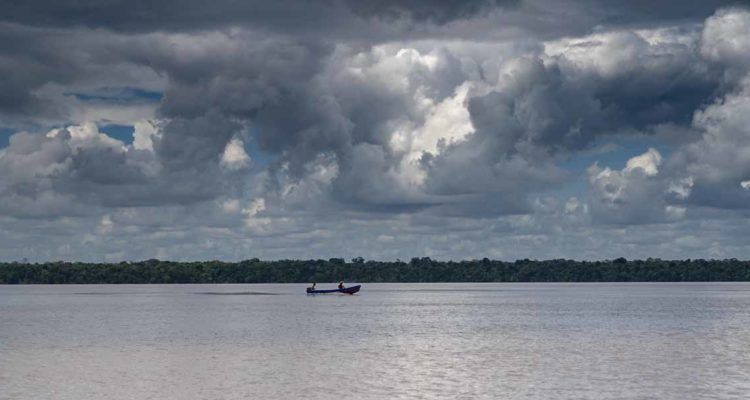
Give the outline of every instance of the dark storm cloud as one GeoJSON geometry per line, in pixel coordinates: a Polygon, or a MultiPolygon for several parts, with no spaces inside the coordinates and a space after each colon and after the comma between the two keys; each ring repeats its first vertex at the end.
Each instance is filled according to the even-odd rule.
{"type": "Polygon", "coordinates": [[[600,16],[602,25],[614,26],[637,23],[663,24],[678,21],[702,20],[714,13],[717,9],[733,5],[740,5],[743,1],[733,0],[710,0],[694,2],[676,1],[625,0],[611,0],[607,1],[586,0],[578,2],[582,7],[595,9],[600,16]]]}
{"type": "Polygon", "coordinates": [[[114,87],[153,92],[154,80],[159,79],[155,71],[146,65],[148,60],[139,59],[127,51],[133,47],[134,41],[124,37],[104,32],[95,33],[87,30],[42,29],[5,23],[0,23],[0,74],[7,78],[0,80],[0,124],[7,127],[19,126],[24,128],[54,125],[68,122],[82,100],[71,93],[95,93],[114,87]]]}
{"type": "Polygon", "coordinates": [[[335,32],[343,28],[354,30],[357,18],[369,18],[406,19],[444,23],[460,18],[470,17],[480,11],[500,5],[515,6],[518,0],[472,0],[468,1],[444,0],[412,0],[404,1],[380,0],[365,2],[344,0],[300,1],[242,1],[220,0],[211,2],[197,1],[103,1],[97,0],[75,1],[51,1],[41,0],[21,1],[5,0],[2,4],[6,21],[29,25],[62,27],[71,25],[110,29],[129,32],[142,32],[167,30],[182,31],[222,28],[233,25],[259,27],[272,31],[295,32],[335,32]]]}
{"type": "MultiPolygon", "coordinates": [[[[223,187],[226,175],[219,164],[227,145],[234,136],[242,134],[260,110],[281,102],[288,111],[293,111],[288,99],[304,95],[310,79],[317,74],[329,46],[285,39],[263,38],[244,32],[235,33],[239,38],[222,32],[200,37],[156,34],[123,35],[76,30],[69,31],[48,30],[2,25],[6,36],[30,42],[25,52],[20,45],[9,46],[3,55],[9,62],[0,64],[13,79],[6,86],[5,96],[12,107],[1,107],[2,125],[26,126],[29,120],[45,127],[51,121],[64,121],[74,113],[81,100],[67,94],[71,92],[100,92],[114,81],[123,83],[136,80],[141,68],[147,68],[168,78],[157,114],[168,121],[160,125],[159,134],[151,138],[156,158],[144,160],[134,148],[127,151],[98,148],[78,148],[63,139],[45,139],[40,135],[39,147],[32,152],[43,154],[48,140],[64,140],[61,146],[67,149],[61,161],[42,162],[39,168],[58,168],[56,174],[26,176],[25,181],[3,187],[7,197],[30,186],[18,200],[31,208],[16,215],[64,213],[72,207],[48,207],[48,211],[34,210],[34,203],[22,199],[39,199],[59,193],[71,198],[66,203],[79,199],[90,205],[121,206],[192,202],[242,190],[223,187]],[[61,86],[56,96],[38,96],[39,91],[61,86]],[[151,176],[144,176],[141,167],[153,170],[151,176]],[[119,187],[120,195],[107,188],[119,187]],[[44,111],[53,107],[60,112],[54,113],[44,111]]],[[[6,182],[18,166],[12,162],[18,148],[13,141],[3,157],[7,168],[6,182]]],[[[233,185],[242,188],[242,182],[236,181],[233,185]]]]}
{"type": "Polygon", "coordinates": [[[38,35],[24,28],[0,24],[0,61],[0,74],[4,77],[0,82],[0,114],[6,118],[10,116],[25,116],[29,118],[49,117],[60,117],[66,115],[66,110],[59,105],[32,92],[47,82],[69,82],[73,71],[77,70],[76,66],[63,54],[54,50],[43,35],[38,35]]]}
{"type": "Polygon", "coordinates": [[[403,39],[407,37],[459,37],[486,40],[491,31],[501,31],[516,38],[537,36],[548,38],[566,35],[581,35],[597,27],[642,26],[704,20],[718,8],[742,2],[717,0],[696,2],[668,1],[523,0],[409,0],[405,1],[385,0],[368,1],[346,0],[298,1],[294,0],[268,1],[244,1],[220,0],[209,2],[195,0],[185,1],[103,1],[3,0],[0,5],[3,10],[0,20],[31,26],[69,28],[74,27],[100,28],[128,33],[161,31],[184,32],[219,29],[238,26],[286,35],[299,35],[337,40],[355,39],[367,42],[403,39]],[[447,34],[428,26],[452,25],[447,34]],[[478,24],[468,24],[461,21],[478,17],[485,21],[478,24]]]}
{"type": "Polygon", "coordinates": [[[261,150],[295,160],[291,169],[299,174],[304,163],[313,159],[319,154],[341,147],[336,141],[344,137],[335,110],[331,110],[323,94],[314,84],[314,80],[324,67],[323,63],[332,51],[331,46],[305,40],[261,37],[252,32],[237,32],[230,34],[205,35],[196,47],[192,37],[146,42],[136,56],[148,62],[151,67],[167,75],[169,80],[158,112],[159,116],[168,120],[155,147],[157,153],[166,166],[175,170],[188,169],[202,169],[216,164],[231,138],[248,130],[252,131],[256,142],[261,150]]]}
{"type": "Polygon", "coordinates": [[[165,163],[168,168],[179,170],[195,168],[199,169],[204,168],[206,164],[216,164],[226,145],[241,126],[226,118],[221,117],[218,113],[209,113],[192,119],[182,118],[171,119],[164,128],[162,137],[155,145],[156,152],[165,163]]]}
{"type": "Polygon", "coordinates": [[[478,13],[498,6],[513,7],[520,5],[521,0],[506,0],[502,1],[494,0],[464,1],[460,0],[380,0],[371,2],[351,1],[346,5],[358,15],[391,18],[406,17],[421,21],[425,20],[443,23],[456,19],[470,17],[478,13]]]}
{"type": "Polygon", "coordinates": [[[478,136],[486,136],[495,139],[494,150],[502,153],[515,151],[513,147],[519,141],[554,150],[578,150],[589,144],[596,136],[628,129],[642,130],[649,126],[665,123],[685,124],[690,122],[693,112],[701,105],[716,95],[721,83],[722,71],[711,67],[700,59],[695,50],[683,45],[665,53],[650,55],[652,48],[641,38],[632,34],[615,34],[597,47],[606,49],[583,62],[611,62],[605,58],[613,56],[622,58],[613,69],[598,70],[568,59],[564,53],[556,60],[546,63],[537,58],[521,58],[506,65],[503,73],[510,79],[502,79],[500,88],[485,95],[472,98],[468,104],[478,136]],[[621,57],[624,51],[628,57],[621,57]]]}
{"type": "MultiPolygon", "coordinates": [[[[275,59],[274,51],[285,52],[283,43],[277,51],[270,45],[264,49],[238,46],[224,54],[206,49],[203,57],[174,58],[178,54],[160,43],[148,50],[148,40],[105,35],[98,41],[95,33],[64,31],[73,25],[131,32],[187,31],[220,28],[237,25],[293,37],[301,33],[304,38],[299,44],[293,44],[298,39],[286,39],[294,46],[309,46],[323,38],[314,32],[328,31],[325,41],[347,40],[359,36],[358,40],[366,42],[397,39],[409,34],[392,17],[394,13],[418,22],[459,20],[484,15],[495,6],[500,6],[499,20],[489,26],[527,31],[530,36],[548,29],[539,21],[527,24],[526,17],[537,11],[558,12],[557,4],[476,1],[472,2],[435,1],[325,2],[204,2],[172,4],[168,2],[150,2],[138,3],[114,1],[57,2],[35,1],[6,1],[0,18],[4,21],[41,27],[54,27],[60,30],[37,30],[6,24],[0,27],[1,56],[9,61],[0,64],[2,75],[12,78],[2,80],[0,95],[1,112],[8,118],[27,118],[44,115],[59,120],[71,113],[69,104],[40,96],[36,90],[50,83],[67,85],[103,73],[115,65],[140,64],[166,72],[175,83],[169,88],[177,93],[164,105],[167,113],[171,105],[178,106],[181,97],[198,98],[210,101],[236,102],[235,108],[254,109],[246,104],[261,96],[247,81],[261,76],[260,69],[249,68],[241,82],[232,71],[267,57],[275,59]],[[216,82],[212,88],[197,86],[197,80],[209,81],[212,77],[225,80],[223,84],[244,86],[246,96],[225,98],[217,95],[221,82],[216,82]],[[366,27],[347,14],[353,9],[357,16],[377,19],[366,27]],[[190,83],[183,94],[178,92],[180,82],[190,83]],[[203,96],[209,89],[214,90],[209,97],[203,96]]],[[[621,1],[605,5],[572,2],[570,8],[579,11],[578,16],[591,16],[591,20],[581,24],[568,24],[578,31],[585,31],[608,21],[607,12],[621,16],[624,22],[631,23],[656,16],[705,17],[715,9],[715,4],[671,7],[680,11],[669,13],[670,5],[660,2],[644,3],[628,9],[621,1]]],[[[314,64],[323,61],[326,51],[312,50],[313,54],[305,59],[283,58],[271,68],[297,68],[298,80],[304,80],[316,71],[314,64]],[[301,70],[309,66],[309,74],[301,70]]],[[[417,37],[443,36],[480,37],[487,34],[483,25],[479,31],[447,30],[412,32],[417,37]]],[[[246,40],[265,42],[263,35],[256,33],[246,40]]],[[[623,77],[621,88],[629,88],[630,77],[623,77]]],[[[569,34],[574,31],[563,31],[557,34],[569,34]]]]}
{"type": "MultiPolygon", "coordinates": [[[[200,37],[148,34],[128,36],[104,33],[97,35],[88,31],[50,31],[5,25],[0,25],[8,40],[16,42],[28,41],[28,46],[14,45],[0,51],[10,62],[0,64],[0,69],[14,79],[2,80],[3,91],[0,101],[8,104],[0,109],[6,124],[35,120],[63,121],[74,112],[73,99],[67,93],[53,98],[38,96],[37,91],[50,85],[96,85],[97,80],[103,84],[113,81],[137,81],[138,69],[146,68],[169,78],[159,109],[159,116],[170,119],[165,128],[158,150],[163,159],[182,158],[182,166],[217,160],[231,136],[263,107],[270,108],[279,103],[292,110],[286,99],[315,96],[305,91],[310,79],[318,73],[326,55],[330,53],[330,46],[304,41],[263,37],[243,32],[231,34],[217,33],[200,37]]],[[[93,86],[93,93],[103,90],[103,86],[93,86]]]]}

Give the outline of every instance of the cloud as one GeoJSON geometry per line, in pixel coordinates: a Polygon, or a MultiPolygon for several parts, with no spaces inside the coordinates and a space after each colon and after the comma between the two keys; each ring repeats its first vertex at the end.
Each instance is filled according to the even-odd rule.
{"type": "MultiPolygon", "coordinates": [[[[681,146],[665,163],[664,169],[660,169],[662,159],[659,153],[651,150],[642,156],[631,158],[623,171],[614,171],[593,166],[589,171],[589,178],[593,188],[592,214],[603,220],[630,223],[640,223],[685,216],[686,206],[709,207],[723,209],[745,209],[750,203],[750,198],[745,183],[750,177],[750,148],[748,127],[750,123],[747,116],[750,111],[748,76],[744,76],[723,95],[704,107],[696,109],[692,119],[692,128],[701,134],[700,139],[681,146]],[[641,173],[633,173],[637,168],[641,173]]],[[[744,42],[750,35],[750,31],[741,27],[743,21],[750,21],[747,11],[734,9],[720,11],[708,20],[702,34],[701,53],[714,61],[729,64],[732,75],[741,72],[747,75],[749,67],[742,56],[733,50],[733,45],[744,42]]]]}
{"type": "Polygon", "coordinates": [[[594,221],[611,224],[635,224],[658,223],[682,218],[685,212],[684,208],[666,203],[669,192],[664,179],[659,174],[662,163],[662,155],[656,150],[651,147],[647,152],[629,159],[622,170],[613,170],[608,167],[602,168],[595,164],[587,169],[590,188],[590,196],[588,202],[588,208],[594,221]]]}
{"type": "Polygon", "coordinates": [[[153,146],[154,140],[160,140],[161,131],[159,128],[159,121],[140,120],[134,121],[133,130],[133,148],[137,150],[145,150],[153,152],[154,148],[153,146]]]}
{"type": "Polygon", "coordinates": [[[128,58],[123,48],[124,37],[108,33],[74,29],[69,30],[38,28],[0,22],[0,60],[0,73],[7,78],[0,83],[0,115],[3,126],[27,129],[72,123],[97,122],[106,118],[122,120],[122,115],[138,115],[142,118],[152,114],[155,107],[154,101],[143,103],[131,101],[118,104],[110,101],[121,97],[123,93],[108,99],[81,96],[86,94],[97,93],[105,88],[121,87],[124,91],[139,89],[150,91],[159,91],[165,82],[158,72],[149,67],[128,58]]]}
{"type": "Polygon", "coordinates": [[[645,153],[639,156],[634,157],[628,160],[624,169],[625,172],[632,173],[634,170],[639,169],[647,176],[654,176],[659,172],[658,169],[662,162],[662,157],[660,153],[652,148],[645,153]]]}
{"type": "Polygon", "coordinates": [[[100,207],[144,206],[194,202],[214,198],[230,192],[221,188],[230,179],[234,180],[234,191],[243,185],[232,174],[247,162],[235,147],[229,145],[229,156],[225,158],[228,172],[220,171],[218,157],[212,165],[203,170],[175,169],[175,164],[167,164],[152,151],[139,145],[127,145],[100,132],[96,125],[88,124],[51,130],[45,135],[22,132],[11,136],[10,143],[0,156],[0,195],[6,200],[0,208],[1,213],[18,217],[56,217],[97,213],[100,207]]]}
{"type": "Polygon", "coordinates": [[[715,61],[746,66],[750,65],[750,57],[745,50],[750,43],[750,12],[740,8],[726,8],[718,11],[706,20],[702,35],[701,52],[705,57],[715,61]]]}
{"type": "MultiPolygon", "coordinates": [[[[13,131],[8,146],[0,151],[0,216],[24,222],[28,233],[4,234],[13,243],[23,243],[35,228],[53,233],[63,219],[105,257],[122,254],[119,246],[133,238],[152,244],[136,255],[240,255],[262,250],[266,255],[352,253],[404,256],[410,245],[422,254],[449,255],[492,254],[510,257],[515,250],[561,246],[560,253],[577,254],[588,246],[605,246],[607,240],[663,252],[670,250],[634,241],[621,231],[644,233],[643,225],[662,225],[652,239],[664,240],[669,231],[736,214],[741,219],[748,203],[747,132],[748,60],[743,51],[750,21],[744,8],[717,9],[720,1],[678,6],[670,2],[555,2],[540,0],[497,2],[382,1],[365,4],[350,1],[237,3],[220,1],[210,4],[154,4],[15,2],[0,23],[0,86],[0,129],[13,131]],[[134,128],[132,141],[105,135],[100,128],[112,122],[134,128]],[[509,238],[486,238],[498,232],[509,238]]],[[[58,238],[59,254],[69,257],[80,250],[58,238]]],[[[696,237],[668,243],[695,247],[696,237]]],[[[701,242],[719,252],[738,249],[701,242]]]]}
{"type": "Polygon", "coordinates": [[[222,166],[232,170],[239,170],[248,167],[250,164],[251,160],[244,148],[244,142],[238,138],[233,138],[226,146],[222,155],[220,162],[222,166]]]}
{"type": "Polygon", "coordinates": [[[219,29],[226,26],[245,26],[260,27],[267,30],[290,32],[300,34],[346,31],[352,34],[358,24],[366,24],[372,18],[423,21],[441,24],[457,19],[468,17],[494,6],[514,6],[518,1],[476,0],[460,1],[411,0],[407,1],[378,0],[364,4],[358,1],[342,0],[328,0],[306,3],[286,0],[270,2],[253,0],[239,3],[227,0],[219,0],[210,4],[199,1],[154,3],[147,1],[126,2],[122,1],[73,3],[42,0],[32,0],[27,2],[6,4],[5,20],[16,23],[40,26],[84,26],[92,28],[104,28],[127,32],[138,32],[160,30],[185,31],[219,29]]]}
{"type": "Polygon", "coordinates": [[[703,132],[702,139],[683,148],[674,157],[680,172],[693,183],[689,202],[700,205],[724,208],[750,208],[750,195],[742,184],[750,178],[750,120],[750,85],[746,83],[735,93],[730,94],[695,114],[694,125],[703,132]]]}

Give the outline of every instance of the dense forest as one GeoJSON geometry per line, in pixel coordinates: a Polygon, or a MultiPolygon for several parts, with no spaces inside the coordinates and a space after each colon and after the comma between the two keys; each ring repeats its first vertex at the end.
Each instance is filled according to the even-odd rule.
{"type": "Polygon", "coordinates": [[[577,261],[564,259],[540,261],[526,259],[508,262],[485,259],[466,261],[438,261],[426,258],[413,258],[410,262],[396,262],[366,261],[360,257],[347,262],[339,257],[326,260],[289,260],[267,261],[252,259],[239,262],[206,261],[202,262],[177,262],[154,260],[102,264],[69,262],[25,263],[0,263],[0,284],[78,284],[101,283],[280,283],[333,282],[341,280],[348,282],[581,282],[674,281],[750,281],[750,262],[733,259],[719,260],[667,260],[653,259],[629,261],[623,258],[601,261],[577,261]]]}

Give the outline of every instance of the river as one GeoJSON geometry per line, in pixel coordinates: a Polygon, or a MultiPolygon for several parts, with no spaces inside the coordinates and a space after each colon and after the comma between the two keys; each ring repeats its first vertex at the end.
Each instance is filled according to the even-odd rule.
{"type": "Polygon", "coordinates": [[[0,399],[280,399],[285,398],[438,399],[750,399],[750,283],[483,284],[365,284],[358,295],[304,295],[305,285],[120,285],[0,286],[0,399]]]}

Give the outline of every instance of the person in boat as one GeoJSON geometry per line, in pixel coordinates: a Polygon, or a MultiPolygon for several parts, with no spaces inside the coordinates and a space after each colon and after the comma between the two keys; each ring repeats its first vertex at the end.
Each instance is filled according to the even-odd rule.
{"type": "Polygon", "coordinates": [[[338,285],[338,289],[344,289],[345,287],[343,283],[343,281],[340,281],[338,285]]]}
{"type": "Polygon", "coordinates": [[[311,291],[314,291],[316,287],[316,283],[314,282],[313,282],[311,287],[307,288],[311,291]]]}

